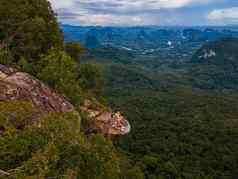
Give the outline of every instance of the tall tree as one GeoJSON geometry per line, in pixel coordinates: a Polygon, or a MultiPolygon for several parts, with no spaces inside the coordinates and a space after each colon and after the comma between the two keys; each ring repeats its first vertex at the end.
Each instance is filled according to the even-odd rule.
{"type": "Polygon", "coordinates": [[[31,59],[39,58],[40,54],[47,52],[50,48],[63,48],[63,36],[60,30],[54,13],[49,2],[46,0],[0,0],[0,49],[5,48],[9,49],[13,56],[15,57],[16,61],[23,57],[31,59]]]}

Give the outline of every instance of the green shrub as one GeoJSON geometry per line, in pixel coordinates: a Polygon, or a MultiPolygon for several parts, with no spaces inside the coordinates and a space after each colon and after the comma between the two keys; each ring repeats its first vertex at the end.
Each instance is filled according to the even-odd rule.
{"type": "MultiPolygon", "coordinates": [[[[97,135],[86,137],[80,132],[80,121],[76,113],[72,112],[70,113],[65,113],[51,114],[39,120],[36,124],[28,126],[20,130],[11,130],[8,132],[6,125],[6,129],[0,136],[0,169],[10,174],[10,178],[24,179],[29,178],[64,178],[71,177],[83,179],[118,179],[122,176],[135,176],[134,172],[139,172],[139,169],[135,169],[131,170],[132,167],[129,163],[127,169],[130,170],[128,174],[122,172],[126,171],[121,169],[121,161],[120,156],[110,141],[99,135],[97,135]]],[[[26,103],[0,103],[0,110],[4,112],[4,116],[17,113],[22,113],[19,118],[21,120],[22,115],[27,118],[31,110],[26,103]]],[[[7,178],[9,177],[0,173],[0,177],[7,178]]],[[[1,121],[1,125],[6,122],[1,121]]],[[[127,159],[123,159],[124,163],[127,159]]]]}
{"type": "Polygon", "coordinates": [[[37,66],[38,70],[37,77],[58,91],[66,96],[72,102],[76,104],[80,102],[82,97],[82,90],[80,86],[79,80],[77,79],[78,75],[78,63],[65,53],[66,52],[56,50],[52,50],[46,55],[42,56],[37,66]]]}
{"type": "Polygon", "coordinates": [[[86,62],[82,64],[81,64],[79,68],[79,78],[81,86],[86,90],[91,90],[95,92],[100,92],[102,88],[103,84],[103,74],[101,66],[98,65],[94,63],[90,62],[86,62]]]}
{"type": "Polygon", "coordinates": [[[97,65],[91,62],[86,62],[81,65],[63,51],[55,50],[50,50],[48,54],[42,56],[37,65],[37,71],[38,69],[37,77],[41,80],[47,83],[47,84],[66,96],[69,100],[75,104],[78,104],[82,102],[84,97],[84,93],[90,93],[90,95],[97,94],[101,91],[103,82],[102,73],[101,68],[97,65]]]}
{"type": "Polygon", "coordinates": [[[69,42],[71,43],[66,43],[65,46],[65,50],[71,57],[72,58],[78,61],[79,61],[80,54],[84,51],[84,49],[79,43],[73,42],[69,42]]]}
{"type": "Polygon", "coordinates": [[[6,49],[0,49],[0,64],[7,65],[11,65],[15,63],[14,60],[14,59],[10,51],[6,49]]]}
{"type": "Polygon", "coordinates": [[[31,120],[37,112],[30,103],[26,102],[23,102],[14,101],[10,102],[0,102],[0,126],[5,129],[15,128],[22,127],[26,126],[27,124],[31,123],[31,120]]]}

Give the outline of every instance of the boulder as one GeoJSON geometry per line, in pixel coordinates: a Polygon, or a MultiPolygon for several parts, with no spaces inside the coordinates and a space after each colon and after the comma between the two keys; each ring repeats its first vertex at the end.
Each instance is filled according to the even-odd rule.
{"type": "Polygon", "coordinates": [[[18,72],[16,69],[2,65],[0,65],[0,101],[24,101],[31,102],[41,113],[60,112],[65,112],[74,111],[73,105],[68,102],[64,97],[58,94],[52,89],[40,81],[36,79],[32,76],[26,73],[22,72],[18,72]]]}

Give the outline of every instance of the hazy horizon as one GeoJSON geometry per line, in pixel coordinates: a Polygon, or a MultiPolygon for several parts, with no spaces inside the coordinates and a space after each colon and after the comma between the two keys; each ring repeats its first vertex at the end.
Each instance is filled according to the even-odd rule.
{"type": "Polygon", "coordinates": [[[238,28],[238,23],[237,25],[233,24],[221,25],[189,25],[130,25],[132,26],[128,25],[92,25],[94,24],[90,25],[70,24],[64,23],[60,23],[61,26],[65,26],[80,27],[97,27],[108,28],[106,27],[113,28],[132,28],[141,27],[148,28],[152,27],[159,28],[207,28],[205,27],[210,28],[208,27],[215,28],[224,28],[228,27],[233,28],[238,28]]]}

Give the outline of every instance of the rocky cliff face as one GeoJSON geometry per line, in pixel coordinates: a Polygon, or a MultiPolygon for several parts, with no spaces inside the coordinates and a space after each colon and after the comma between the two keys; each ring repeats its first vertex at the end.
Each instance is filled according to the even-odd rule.
{"type": "Polygon", "coordinates": [[[58,112],[66,112],[73,111],[74,107],[62,96],[58,94],[47,86],[27,73],[19,72],[15,69],[1,65],[0,66],[0,101],[8,101],[12,100],[27,101],[31,102],[39,111],[43,113],[58,112]]]}
{"type": "MultiPolygon", "coordinates": [[[[40,81],[36,79],[32,76],[26,73],[20,72],[13,68],[4,66],[0,64],[0,101],[24,101],[31,102],[35,108],[39,111],[41,115],[47,114],[53,112],[57,112],[62,113],[66,112],[75,111],[75,107],[62,96],[58,94],[52,89],[40,81]]],[[[87,100],[84,105],[81,109],[88,117],[92,122],[87,131],[101,133],[107,136],[122,135],[128,134],[130,130],[130,126],[127,120],[118,113],[111,112],[97,109],[96,110],[91,108],[91,102],[87,100]]],[[[80,115],[78,114],[78,115],[80,119],[80,115]]]]}

